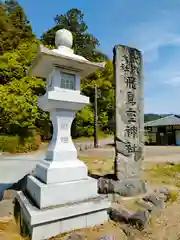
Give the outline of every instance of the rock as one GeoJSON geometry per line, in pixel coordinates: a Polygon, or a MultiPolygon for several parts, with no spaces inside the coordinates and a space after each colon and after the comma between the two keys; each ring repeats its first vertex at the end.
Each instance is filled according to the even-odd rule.
{"type": "Polygon", "coordinates": [[[130,216],[129,221],[130,225],[131,225],[141,231],[142,230],[148,225],[150,217],[150,213],[146,210],[140,210],[138,211],[132,215],[130,216]]]}
{"type": "Polygon", "coordinates": [[[169,195],[164,195],[163,193],[159,193],[158,195],[159,199],[162,199],[164,201],[162,202],[167,202],[169,197],[169,195]]]}
{"type": "Polygon", "coordinates": [[[147,202],[151,202],[155,207],[162,209],[164,208],[164,203],[163,199],[158,196],[159,195],[154,193],[149,195],[148,195],[143,198],[143,200],[147,202]]]}
{"type": "Polygon", "coordinates": [[[114,193],[114,187],[115,183],[113,182],[116,182],[111,179],[109,179],[101,177],[101,178],[98,179],[98,193],[101,194],[107,194],[114,193]]]}
{"type": "Polygon", "coordinates": [[[111,220],[115,221],[116,222],[122,222],[128,224],[129,224],[137,229],[141,231],[142,230],[146,227],[149,221],[150,217],[150,213],[146,210],[140,210],[132,214],[131,215],[128,211],[124,210],[109,209],[108,213],[111,220]]]}
{"type": "Polygon", "coordinates": [[[101,177],[98,181],[98,192],[101,194],[107,194],[116,193],[122,196],[130,197],[141,193],[145,193],[146,192],[146,188],[145,183],[138,179],[127,179],[119,181],[116,181],[112,179],[102,178],[101,177]]]}
{"type": "Polygon", "coordinates": [[[138,195],[136,194],[145,193],[146,191],[146,186],[144,182],[140,180],[135,178],[136,179],[125,179],[121,181],[115,181],[114,189],[115,193],[118,193],[119,195],[128,197],[138,195]]]}
{"type": "Polygon", "coordinates": [[[116,222],[121,222],[128,223],[129,219],[131,216],[132,215],[125,210],[121,210],[123,209],[118,210],[110,208],[108,211],[108,212],[110,219],[116,222]]]}
{"type": "Polygon", "coordinates": [[[136,202],[136,203],[140,206],[146,209],[147,211],[152,212],[154,209],[154,205],[150,202],[146,202],[141,199],[136,202]]]}
{"type": "Polygon", "coordinates": [[[159,188],[159,193],[163,194],[167,196],[170,194],[170,190],[167,188],[161,188],[160,190],[159,188]]]}

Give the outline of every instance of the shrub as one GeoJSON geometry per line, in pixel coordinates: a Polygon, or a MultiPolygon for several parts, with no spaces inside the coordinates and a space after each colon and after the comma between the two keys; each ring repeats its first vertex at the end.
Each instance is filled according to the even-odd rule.
{"type": "Polygon", "coordinates": [[[167,201],[173,202],[177,201],[178,197],[179,196],[178,191],[174,190],[170,190],[168,196],[167,201]]]}
{"type": "Polygon", "coordinates": [[[0,136],[0,151],[4,152],[15,153],[19,153],[33,151],[39,148],[41,141],[41,139],[39,135],[33,135],[28,137],[24,137],[24,138],[17,135],[15,136],[0,136]]]}

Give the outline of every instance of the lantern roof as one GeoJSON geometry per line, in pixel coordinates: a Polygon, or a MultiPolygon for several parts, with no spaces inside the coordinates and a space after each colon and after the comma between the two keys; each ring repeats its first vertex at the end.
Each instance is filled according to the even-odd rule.
{"type": "Polygon", "coordinates": [[[58,67],[62,69],[70,70],[77,73],[78,74],[82,77],[84,77],[96,71],[104,68],[105,66],[105,62],[98,63],[92,62],[88,60],[81,56],[74,54],[74,52],[72,48],[73,42],[73,37],[71,32],[65,29],[61,29],[56,32],[55,39],[55,44],[57,48],[57,49],[50,50],[42,45],[40,45],[38,53],[31,66],[28,72],[29,75],[39,77],[46,78],[50,74],[53,69],[53,67],[58,67]]]}

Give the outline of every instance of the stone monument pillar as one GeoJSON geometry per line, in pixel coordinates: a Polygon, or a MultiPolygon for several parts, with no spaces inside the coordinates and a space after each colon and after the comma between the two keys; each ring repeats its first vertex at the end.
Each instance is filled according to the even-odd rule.
{"type": "Polygon", "coordinates": [[[45,158],[41,163],[36,166],[35,176],[29,176],[27,181],[26,194],[22,192],[17,192],[17,199],[21,205],[22,214],[31,234],[33,240],[42,240],[78,228],[84,228],[103,223],[108,219],[107,210],[109,206],[107,198],[100,196],[97,192],[97,180],[88,177],[88,170],[85,164],[77,158],[77,151],[73,143],[71,136],[71,125],[77,111],[89,103],[89,98],[80,94],[80,78],[104,67],[105,63],[93,63],[80,56],[76,55],[71,48],[73,43],[72,34],[65,29],[61,29],[56,34],[55,41],[57,49],[50,50],[40,45],[40,50],[29,71],[30,75],[47,79],[47,87],[45,95],[39,98],[38,104],[41,109],[50,112],[50,116],[53,124],[53,136],[51,141],[45,158]]]}
{"type": "Polygon", "coordinates": [[[143,153],[144,123],[143,95],[142,59],[140,51],[136,49],[121,45],[117,45],[114,49],[114,60],[115,82],[115,148],[116,152],[115,163],[115,173],[118,180],[126,182],[132,190],[131,195],[145,190],[143,182],[141,182],[140,178],[140,174],[141,166],[143,158],[143,153]]]}

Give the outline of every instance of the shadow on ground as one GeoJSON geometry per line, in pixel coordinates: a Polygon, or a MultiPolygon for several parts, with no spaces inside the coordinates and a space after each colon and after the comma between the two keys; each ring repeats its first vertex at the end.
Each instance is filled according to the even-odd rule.
{"type": "Polygon", "coordinates": [[[3,192],[8,189],[12,187],[11,186],[15,183],[0,183],[0,201],[1,201],[3,196],[3,192]]]}

